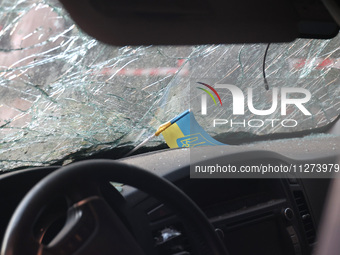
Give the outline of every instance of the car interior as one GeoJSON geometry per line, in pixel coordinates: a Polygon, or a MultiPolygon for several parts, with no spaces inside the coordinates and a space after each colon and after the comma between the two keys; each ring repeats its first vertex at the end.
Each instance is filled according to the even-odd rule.
{"type": "MultiPolygon", "coordinates": [[[[137,254],[158,255],[221,254],[230,255],[323,255],[340,254],[340,205],[339,194],[340,181],[336,178],[339,171],[340,139],[339,95],[335,95],[336,115],[323,129],[311,130],[297,135],[285,134],[258,142],[254,136],[252,142],[218,146],[200,146],[189,148],[167,148],[164,144],[153,148],[145,147],[128,156],[126,147],[117,148],[84,157],[57,161],[50,165],[20,167],[9,171],[2,170],[0,177],[0,198],[1,206],[0,219],[1,255],[70,255],[111,254],[132,255],[137,254]],[[284,173],[278,177],[254,177],[246,174],[239,177],[214,177],[208,173],[193,177],[194,165],[207,166],[212,165],[232,165],[239,169],[243,166],[326,166],[334,169],[331,175],[304,175],[284,173]]],[[[335,0],[292,0],[288,1],[250,0],[231,1],[215,0],[114,1],[110,0],[60,0],[61,4],[82,31],[102,42],[113,46],[136,45],[179,45],[277,43],[291,42],[298,38],[328,40],[339,34],[340,6],[335,0]]]]}

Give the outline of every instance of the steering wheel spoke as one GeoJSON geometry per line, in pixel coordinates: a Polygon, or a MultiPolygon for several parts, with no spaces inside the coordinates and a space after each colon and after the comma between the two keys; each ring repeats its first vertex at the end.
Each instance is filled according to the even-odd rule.
{"type": "Polygon", "coordinates": [[[64,227],[59,233],[45,248],[50,254],[61,255],[77,254],[81,255],[100,254],[106,255],[113,254],[118,254],[127,255],[131,254],[142,255],[143,253],[129,232],[114,212],[102,198],[97,196],[92,196],[78,202],[71,207],[68,211],[67,220],[64,227]]]}

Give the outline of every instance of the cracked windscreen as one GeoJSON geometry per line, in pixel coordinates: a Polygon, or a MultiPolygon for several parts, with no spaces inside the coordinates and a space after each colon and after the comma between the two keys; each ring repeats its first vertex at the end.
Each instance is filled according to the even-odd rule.
{"type": "MultiPolygon", "coordinates": [[[[299,132],[306,130],[317,130],[332,123],[338,116],[340,108],[340,82],[339,71],[340,65],[339,36],[331,40],[317,40],[299,39],[291,43],[271,44],[265,60],[265,73],[269,87],[269,92],[265,88],[262,71],[266,44],[175,46],[137,46],[114,47],[101,43],[82,32],[73,22],[57,1],[15,1],[3,0],[0,4],[0,170],[5,171],[21,167],[47,165],[76,157],[85,157],[99,151],[107,151],[113,148],[132,148],[154,133],[159,125],[188,109],[197,98],[191,96],[190,87],[195,82],[207,82],[231,84],[240,88],[253,88],[253,103],[255,108],[262,109],[268,108],[268,103],[272,98],[271,90],[275,87],[301,87],[309,90],[313,96],[305,106],[313,114],[302,119],[300,125],[286,129],[280,125],[273,127],[269,124],[256,127],[243,125],[214,128],[210,125],[202,123],[201,109],[193,110],[197,120],[208,133],[222,142],[229,143],[228,134],[239,134],[232,137],[240,137],[246,142],[248,137],[299,132]]],[[[208,105],[210,118],[233,119],[232,112],[227,116],[218,109],[208,105]]],[[[164,137],[160,136],[148,142],[147,146],[156,147],[164,144],[164,137]]],[[[301,110],[293,106],[287,109],[290,115],[300,119],[301,110]]],[[[245,117],[250,118],[253,114],[245,109],[245,117]]],[[[222,94],[222,99],[230,100],[227,94],[222,94]]],[[[269,117],[275,120],[277,111],[269,117]]]]}

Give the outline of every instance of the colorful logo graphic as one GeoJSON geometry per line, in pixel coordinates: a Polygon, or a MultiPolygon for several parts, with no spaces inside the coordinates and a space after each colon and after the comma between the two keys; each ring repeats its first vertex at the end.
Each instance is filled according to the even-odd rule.
{"type": "MultiPolygon", "coordinates": [[[[222,107],[222,102],[220,97],[216,90],[211,86],[207,84],[201,82],[197,82],[197,83],[207,87],[208,88],[216,95],[222,107]]],[[[216,106],[217,104],[217,103],[214,97],[211,92],[206,89],[200,87],[196,87],[199,89],[207,93],[213,100],[215,104],[216,106]]]]}

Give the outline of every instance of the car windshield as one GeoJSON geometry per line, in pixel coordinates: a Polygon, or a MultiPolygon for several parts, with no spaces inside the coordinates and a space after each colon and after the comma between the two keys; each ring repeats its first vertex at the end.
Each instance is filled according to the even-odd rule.
{"type": "MultiPolygon", "coordinates": [[[[234,116],[232,111],[221,113],[221,108],[213,108],[214,102],[209,99],[208,110],[211,121],[218,120],[229,125],[212,126],[210,120],[206,123],[200,107],[193,110],[197,120],[208,133],[222,142],[229,143],[226,134],[236,134],[245,141],[250,137],[286,133],[292,134],[307,130],[317,130],[330,124],[338,117],[340,110],[340,80],[339,73],[340,65],[339,36],[330,40],[300,39],[290,43],[270,44],[265,60],[266,44],[174,46],[136,46],[114,47],[102,43],[82,32],[74,23],[58,2],[53,0],[39,1],[3,0],[0,5],[0,169],[5,171],[26,166],[37,166],[46,165],[115,148],[133,147],[155,132],[158,126],[193,106],[201,99],[191,93],[192,87],[201,84],[229,84],[239,88],[249,97],[248,87],[253,91],[252,105],[257,109],[269,109],[274,98],[273,88],[277,88],[279,108],[267,116],[258,115],[249,125],[249,120],[254,117],[254,112],[246,108],[243,116],[234,116]],[[290,105],[286,110],[287,119],[299,119],[299,125],[290,124],[282,125],[282,113],[279,109],[283,87],[304,89],[309,91],[312,98],[302,106],[311,114],[304,114],[301,107],[290,105]],[[246,124],[230,126],[230,119],[246,124]],[[263,75],[267,77],[269,92],[265,88],[263,75]],[[277,123],[267,119],[280,119],[277,123]]],[[[148,142],[147,147],[162,147],[164,139],[160,136],[148,142]]],[[[230,93],[220,92],[223,103],[231,102],[230,93]]]]}

